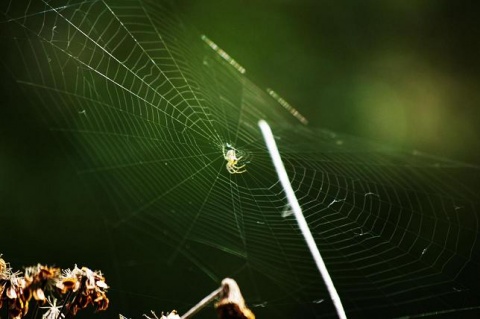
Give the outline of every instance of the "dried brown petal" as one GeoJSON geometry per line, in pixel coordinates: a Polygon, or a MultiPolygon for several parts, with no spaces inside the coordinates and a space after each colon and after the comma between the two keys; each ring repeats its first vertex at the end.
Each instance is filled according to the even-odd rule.
{"type": "Polygon", "coordinates": [[[60,272],[60,270],[61,269],[52,267],[44,266],[40,266],[39,277],[42,281],[54,278],[59,276],[60,272]]]}
{"type": "Polygon", "coordinates": [[[73,288],[77,282],[77,279],[75,278],[64,278],[62,281],[62,282],[66,288],[70,289],[74,289],[73,288]]]}
{"type": "Polygon", "coordinates": [[[8,287],[6,290],[6,296],[10,299],[16,299],[17,297],[17,293],[14,287],[8,287]]]}
{"type": "Polygon", "coordinates": [[[0,259],[0,278],[5,279],[6,279],[7,275],[7,265],[5,261],[1,258],[0,259]]]}
{"type": "Polygon", "coordinates": [[[56,287],[60,289],[62,294],[64,294],[68,292],[69,291],[73,291],[73,292],[77,291],[80,286],[80,284],[76,278],[74,277],[65,277],[67,278],[63,278],[61,281],[57,282],[56,287]]]}
{"type": "Polygon", "coordinates": [[[96,285],[101,288],[103,289],[107,289],[109,288],[107,284],[102,280],[98,280],[97,282],[96,280],[96,285]]]}
{"type": "Polygon", "coordinates": [[[77,298],[75,302],[76,305],[78,305],[78,307],[83,309],[87,307],[89,304],[93,304],[93,301],[91,296],[89,295],[80,294],[77,298]]]}
{"type": "Polygon", "coordinates": [[[40,301],[45,301],[46,299],[44,292],[41,288],[38,288],[33,291],[33,296],[35,300],[40,301]]]}
{"type": "Polygon", "coordinates": [[[102,311],[107,309],[109,305],[109,299],[105,297],[101,299],[100,302],[97,302],[97,309],[98,311],[102,311]]]}

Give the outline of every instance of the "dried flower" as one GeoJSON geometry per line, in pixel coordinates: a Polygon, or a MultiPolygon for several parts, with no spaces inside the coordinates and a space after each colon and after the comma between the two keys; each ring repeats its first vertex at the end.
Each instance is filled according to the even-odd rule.
{"type": "Polygon", "coordinates": [[[8,300],[9,307],[8,308],[9,318],[20,319],[28,314],[29,302],[32,298],[38,303],[49,305],[45,307],[38,307],[41,309],[47,309],[41,318],[46,319],[54,319],[65,318],[67,313],[74,315],[81,309],[85,308],[89,305],[95,306],[98,311],[107,309],[109,302],[106,293],[108,287],[102,274],[98,271],[92,271],[85,267],[79,268],[76,266],[71,270],[69,269],[61,271],[59,268],[44,266],[40,264],[25,268],[25,273],[23,276],[21,272],[13,272],[8,264],[0,257],[0,308],[2,308],[4,300],[8,300]],[[69,301],[71,293],[75,293],[73,300],[69,301]],[[63,305],[57,305],[57,301],[63,300],[63,305]],[[66,307],[66,312],[64,313],[60,310],[66,307]]]}
{"type": "Polygon", "coordinates": [[[83,266],[81,269],[76,268],[72,273],[77,276],[78,281],[82,283],[77,296],[71,305],[72,314],[74,315],[81,309],[85,308],[90,305],[92,305],[96,307],[98,311],[107,309],[109,304],[109,300],[106,295],[106,291],[109,286],[105,283],[105,279],[99,271],[93,271],[83,266]]]}
{"type": "Polygon", "coordinates": [[[82,271],[75,264],[75,266],[72,270],[68,269],[62,271],[62,274],[59,281],[57,281],[56,286],[60,290],[62,294],[64,294],[68,292],[75,292],[79,289],[80,285],[80,281],[82,277],[82,271]]]}
{"type": "Polygon", "coordinates": [[[45,302],[46,300],[46,296],[45,292],[53,292],[55,285],[58,280],[60,273],[60,268],[49,267],[38,264],[35,266],[27,267],[25,270],[25,275],[24,277],[30,292],[35,300],[45,302]]]}

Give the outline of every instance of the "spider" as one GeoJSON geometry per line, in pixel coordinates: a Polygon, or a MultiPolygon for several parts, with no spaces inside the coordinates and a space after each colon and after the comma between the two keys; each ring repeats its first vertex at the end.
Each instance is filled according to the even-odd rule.
{"type": "MultiPolygon", "coordinates": [[[[232,148],[226,151],[225,146],[222,146],[222,147],[224,158],[227,162],[226,167],[227,171],[231,174],[238,174],[246,172],[246,169],[244,169],[245,165],[237,166],[238,163],[243,156],[237,157],[236,152],[236,150],[232,148]]],[[[229,143],[227,146],[230,147],[229,143]]]]}

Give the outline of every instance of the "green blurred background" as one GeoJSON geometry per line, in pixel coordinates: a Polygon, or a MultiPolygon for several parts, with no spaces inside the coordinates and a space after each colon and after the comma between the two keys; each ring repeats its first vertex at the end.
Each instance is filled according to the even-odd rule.
{"type": "MultiPolygon", "coordinates": [[[[175,2],[186,23],[205,34],[247,69],[247,75],[261,87],[274,89],[308,118],[311,126],[316,126],[371,139],[412,150],[417,150],[475,164],[480,164],[480,156],[478,120],[480,116],[480,30],[477,6],[461,1],[371,1],[271,0],[267,1],[221,0],[180,0],[175,2]]],[[[107,200],[90,201],[102,194],[101,187],[93,183],[85,185],[85,180],[78,176],[71,154],[76,154],[76,149],[51,132],[42,117],[42,108],[32,103],[8,71],[8,65],[0,64],[1,97],[0,114],[0,196],[2,218],[0,225],[6,243],[16,242],[16,246],[3,245],[1,252],[18,267],[29,261],[62,264],[60,257],[70,263],[77,255],[75,251],[66,251],[62,245],[50,245],[45,237],[38,235],[38,224],[54,222],[67,213],[77,222],[54,229],[55,238],[66,238],[72,231],[87,233],[105,226],[100,222],[93,225],[83,217],[85,210],[105,211],[107,200]],[[47,258],[44,251],[30,248],[33,243],[44,246],[52,254],[47,258]]],[[[2,56],[18,55],[15,48],[3,47],[2,56]]],[[[95,238],[85,236],[85,243],[96,245],[95,238]]]]}
{"type": "Polygon", "coordinates": [[[257,1],[240,0],[222,1],[215,0],[193,1],[182,0],[177,2],[187,21],[215,42],[248,70],[246,75],[263,87],[270,87],[281,95],[308,118],[311,125],[368,138],[392,145],[477,164],[480,160],[478,119],[480,119],[480,23],[478,5],[462,1],[422,0],[365,1],[281,0],[257,1]]]}
{"type": "MultiPolygon", "coordinates": [[[[367,1],[276,0],[262,1],[232,0],[180,0],[175,3],[188,24],[207,36],[247,69],[247,76],[263,88],[272,88],[307,117],[311,125],[378,141],[411,150],[417,150],[474,164],[480,164],[480,156],[478,120],[480,116],[480,23],[478,6],[464,1],[423,0],[367,1]]],[[[52,135],[41,116],[41,107],[30,104],[24,93],[7,72],[8,66],[1,65],[0,145],[0,187],[2,247],[0,251],[16,268],[38,262],[72,267],[72,261],[101,269],[111,268],[109,245],[90,235],[106,231],[102,219],[94,223],[84,216],[87,211],[95,217],[109,210],[108,201],[98,197],[103,193],[100,186],[92,182],[88,184],[78,176],[70,155],[79,151],[61,140],[52,140],[52,135]],[[95,247],[97,254],[103,257],[93,262],[84,256],[79,256],[74,246],[95,247]],[[72,232],[83,237],[82,242],[69,242],[72,232]],[[60,219],[72,221],[57,227],[60,219]],[[51,224],[39,232],[38,225],[51,224]]],[[[14,49],[3,47],[4,54],[17,54],[14,49]]]]}

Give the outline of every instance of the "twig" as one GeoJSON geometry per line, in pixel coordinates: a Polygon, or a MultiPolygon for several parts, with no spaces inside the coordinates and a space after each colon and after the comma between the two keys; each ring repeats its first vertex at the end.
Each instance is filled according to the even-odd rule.
{"type": "Polygon", "coordinates": [[[264,120],[260,120],[258,124],[261,130],[273,163],[285,192],[289,203],[296,218],[297,222],[315,262],[327,287],[337,312],[339,318],[343,319],[347,317],[339,296],[335,288],[330,276],[306,221],[287,174],[270,127],[264,120]]]}
{"type": "Polygon", "coordinates": [[[64,318],[65,318],[68,313],[70,309],[70,307],[69,306],[64,315],[63,311],[67,308],[68,299],[71,297],[72,293],[72,291],[69,291],[65,299],[64,300],[63,305],[56,319],[61,319],[63,314],[64,318]]]}
{"type": "Polygon", "coordinates": [[[203,299],[188,311],[180,318],[183,319],[187,319],[192,317],[192,316],[203,308],[211,302],[218,296],[219,296],[222,291],[223,287],[219,287],[219,288],[215,290],[203,299]]]}

